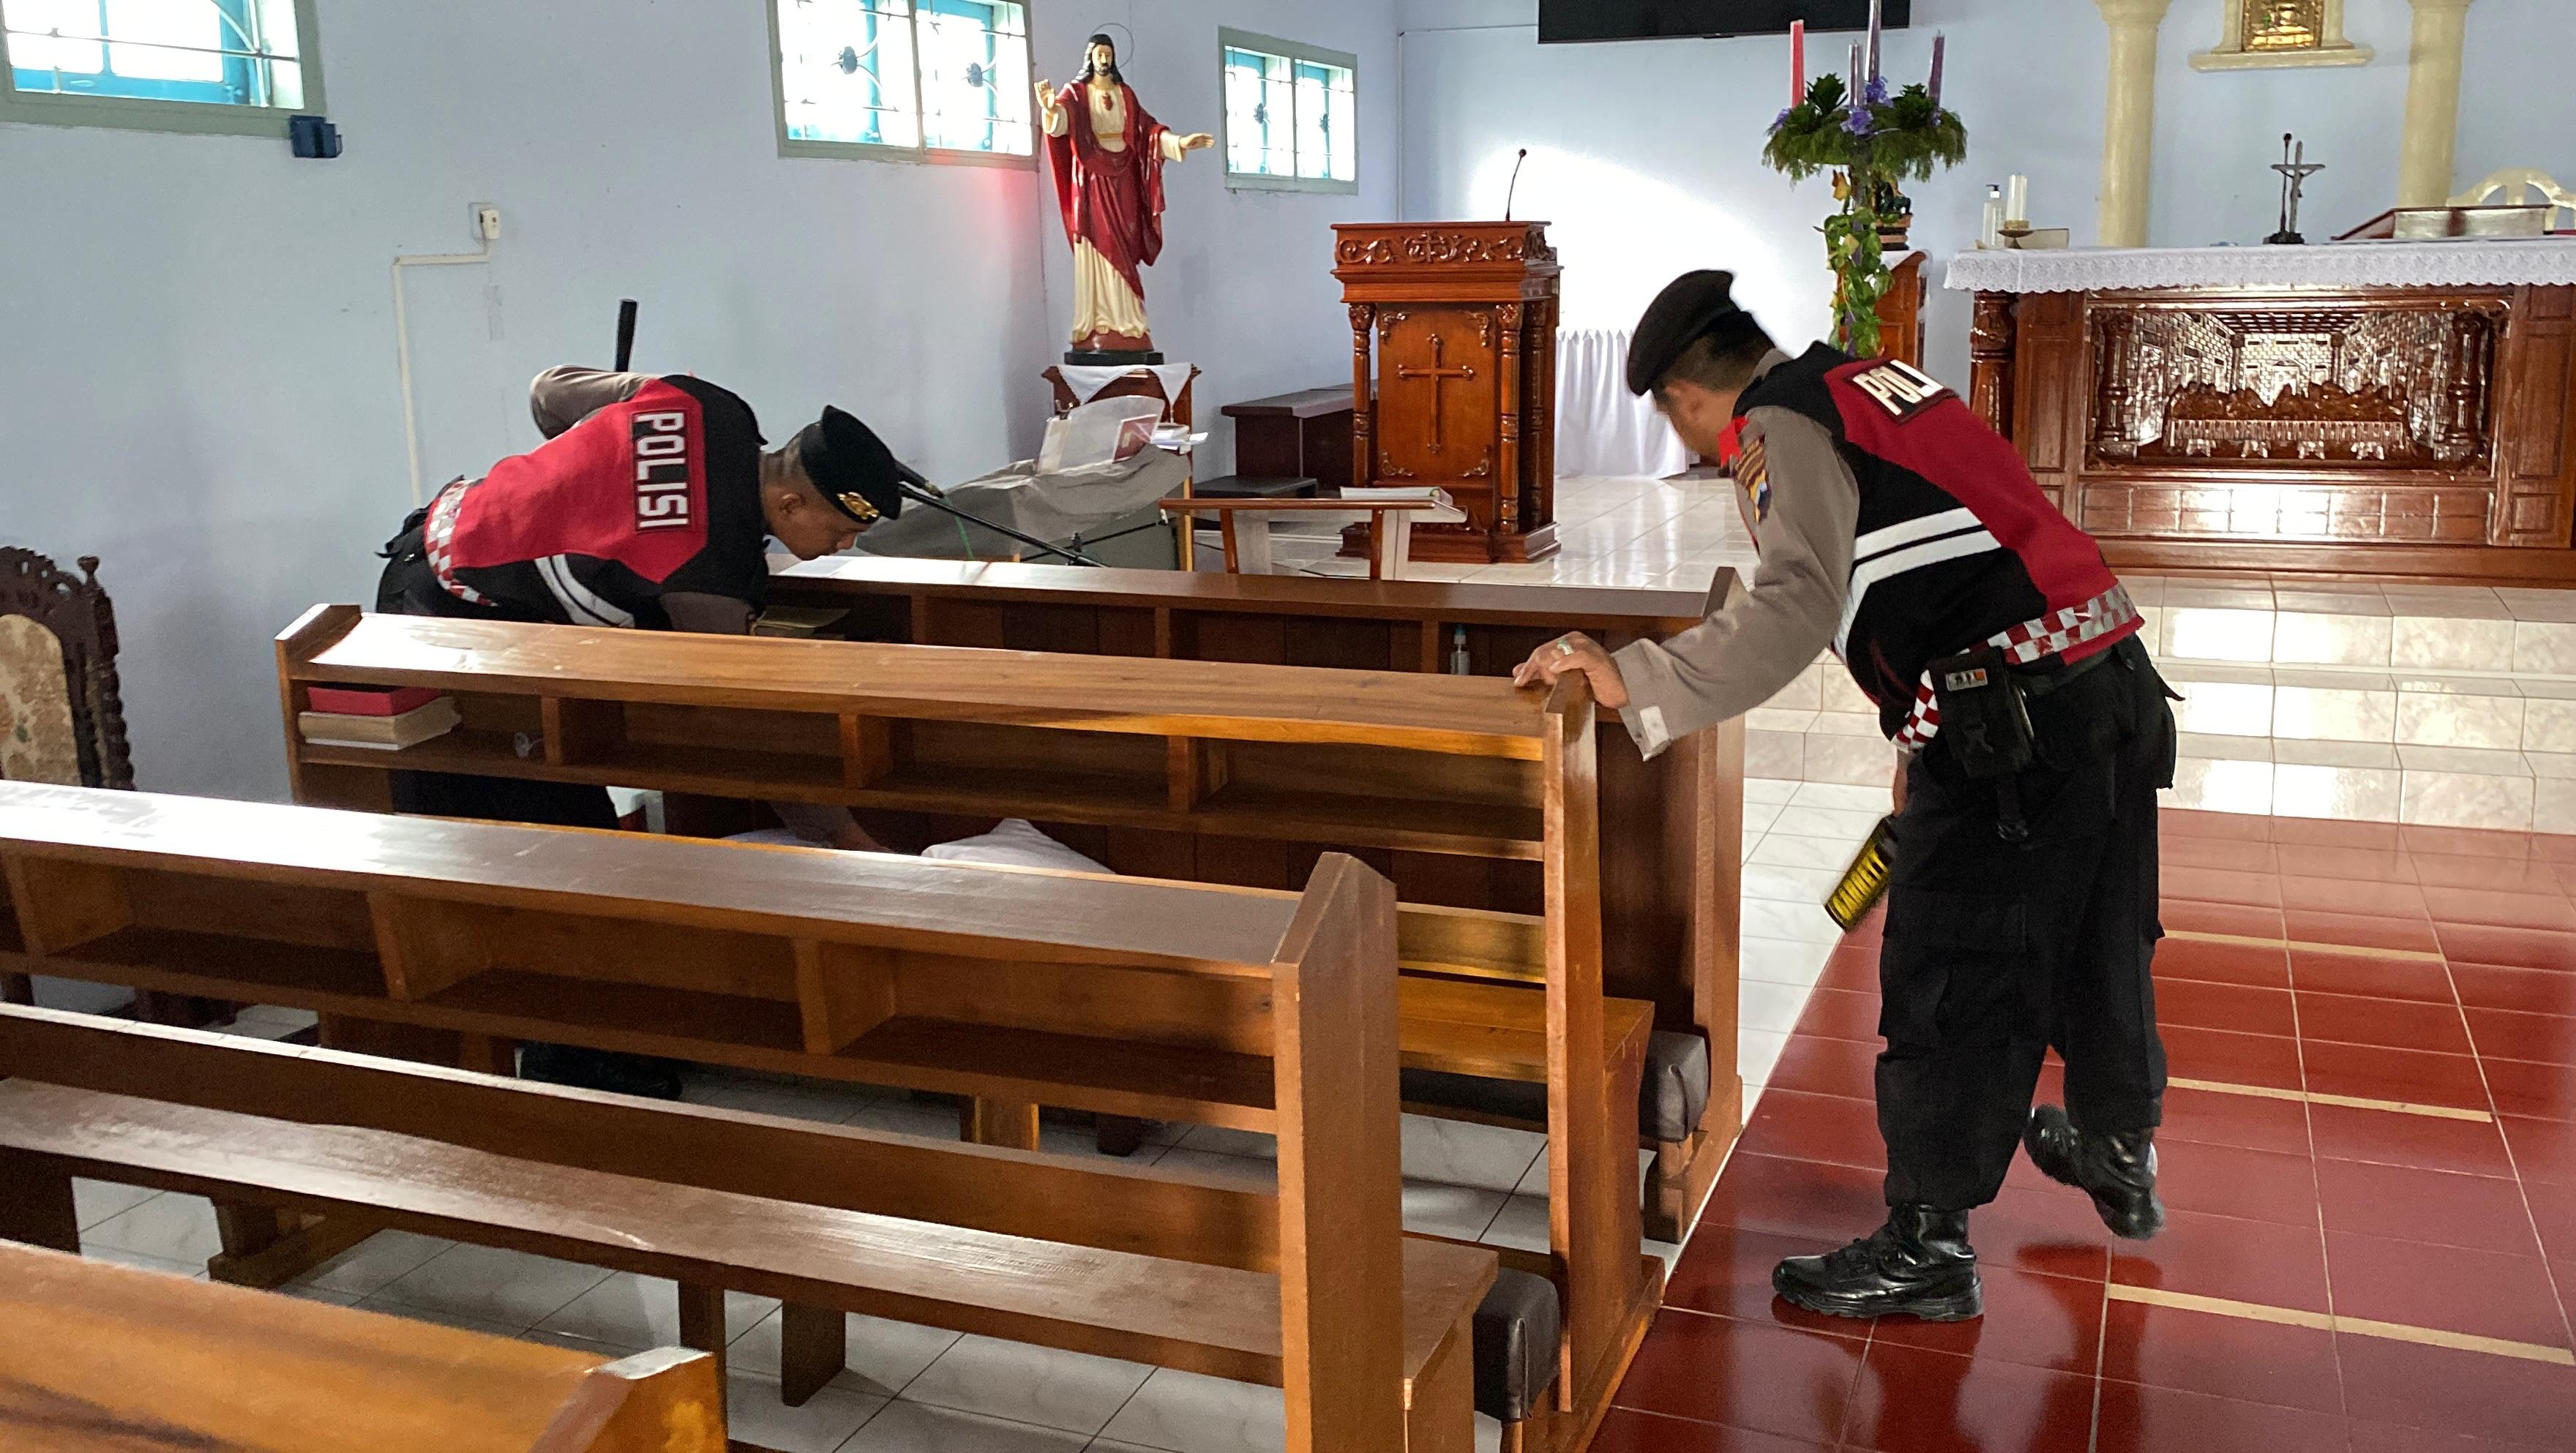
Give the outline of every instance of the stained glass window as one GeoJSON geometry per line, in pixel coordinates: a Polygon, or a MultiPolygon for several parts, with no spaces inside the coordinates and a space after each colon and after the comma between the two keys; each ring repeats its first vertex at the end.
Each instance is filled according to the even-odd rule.
{"type": "Polygon", "coordinates": [[[1026,6],[1009,0],[775,0],[783,140],[790,148],[832,153],[855,147],[924,154],[1029,157],[1035,153],[1026,6]]]}
{"type": "Polygon", "coordinates": [[[97,119],[113,124],[148,125],[155,106],[282,111],[304,108],[308,100],[302,40],[307,27],[294,0],[0,0],[0,51],[6,51],[12,119],[97,119]],[[93,110],[46,117],[36,107],[67,101],[93,110]]]}
{"type": "Polygon", "coordinates": [[[1350,57],[1229,31],[1223,33],[1222,60],[1225,101],[1225,144],[1229,179],[1239,185],[1351,189],[1357,179],[1356,62],[1350,57]]]}

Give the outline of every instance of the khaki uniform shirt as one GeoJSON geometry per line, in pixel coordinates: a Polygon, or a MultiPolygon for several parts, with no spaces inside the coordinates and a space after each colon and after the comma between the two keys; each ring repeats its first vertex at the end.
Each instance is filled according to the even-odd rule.
{"type": "MultiPolygon", "coordinates": [[[[1768,701],[1817,658],[1835,637],[1848,591],[1859,511],[1859,482],[1825,427],[1804,415],[1776,407],[1756,407],[1747,414],[1743,440],[1757,465],[1738,466],[1748,477],[1736,481],[1761,559],[1752,581],[1702,624],[1665,642],[1637,641],[1613,655],[1631,699],[1620,715],[1646,757],[1657,756],[1677,738],[1744,714],[1768,701]],[[1767,502],[1759,494],[1760,476],[1767,469],[1767,502]]],[[[1757,367],[1757,379],[1788,359],[1776,349],[1757,367]]]]}

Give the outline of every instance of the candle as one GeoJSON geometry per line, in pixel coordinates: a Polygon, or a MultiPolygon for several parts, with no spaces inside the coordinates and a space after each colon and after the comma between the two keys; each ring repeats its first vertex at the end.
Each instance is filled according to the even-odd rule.
{"type": "Polygon", "coordinates": [[[2027,199],[2028,178],[2023,174],[2012,174],[2009,179],[2005,212],[2007,223],[2019,224],[2028,222],[2027,199]]]}
{"type": "Polygon", "coordinates": [[[1863,48],[1860,42],[1856,41],[1851,44],[1848,73],[1850,78],[1850,89],[1854,99],[1857,99],[1864,85],[1865,77],[1861,69],[1863,60],[1863,48]]]}
{"type": "Polygon", "coordinates": [[[1871,0],[1867,37],[1867,78],[1874,79],[1881,73],[1882,0],[1871,0]]]}
{"type": "Polygon", "coordinates": [[[1805,47],[1805,23],[1802,19],[1793,21],[1790,33],[1792,57],[1792,94],[1790,103],[1793,107],[1802,104],[1806,88],[1805,47]]]}
{"type": "Polygon", "coordinates": [[[1942,89],[1946,39],[1944,34],[1936,33],[1928,85],[1929,98],[1936,109],[1939,105],[1942,89]]]}

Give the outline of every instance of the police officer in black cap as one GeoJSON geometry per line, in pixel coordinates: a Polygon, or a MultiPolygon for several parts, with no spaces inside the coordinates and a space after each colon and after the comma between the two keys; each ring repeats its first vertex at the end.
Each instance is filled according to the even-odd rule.
{"type": "MultiPolygon", "coordinates": [[[[749,631],[766,598],[769,538],[803,560],[839,553],[877,520],[900,514],[904,485],[921,483],[859,419],[831,406],[779,450],[766,450],[751,408],[735,394],[702,380],[564,367],[541,374],[531,386],[532,411],[546,444],[496,464],[483,478],[451,482],[389,542],[376,606],[381,612],[474,619],[737,634],[749,631]]],[[[449,773],[394,773],[395,809],[433,815],[604,828],[618,822],[605,788],[449,773]]],[[[531,1046],[530,1075],[640,1093],[677,1094],[677,1079],[665,1068],[626,1057],[531,1046]]],[[[846,849],[879,850],[844,808],[781,803],[771,805],[800,837],[846,849]]]]}
{"type": "Polygon", "coordinates": [[[1782,1298],[1820,1314],[1960,1320],[1983,1311],[1968,1215],[1997,1195],[2018,1143],[2048,1176],[2086,1190],[2113,1233],[2145,1239],[2162,1228],[2153,1143],[2166,1077],[2148,968],[2157,936],[2157,788],[2171,784],[2176,738],[2166,690],[2137,636],[2139,617],[2094,544],[2041,493],[2016,451],[1940,383],[1901,361],[1855,358],[1822,345],[1790,358],[1732,298],[1730,273],[1697,271],[1668,286],[1638,325],[1627,365],[1630,390],[1652,396],[1689,446],[1730,468],[1739,508],[1762,559],[1751,586],[1695,630],[1609,653],[1577,634],[1544,645],[1515,674],[1526,685],[1580,670],[1648,754],[1763,704],[1827,648],[1844,662],[1898,749],[1897,826],[1884,935],[1877,1110],[1888,1159],[1886,1224],[1837,1252],[1783,1260],[1773,1277],[1782,1298]],[[2067,1106],[2031,1108],[2044,1054],[2053,1047],[2065,1060],[2067,1106]]]}

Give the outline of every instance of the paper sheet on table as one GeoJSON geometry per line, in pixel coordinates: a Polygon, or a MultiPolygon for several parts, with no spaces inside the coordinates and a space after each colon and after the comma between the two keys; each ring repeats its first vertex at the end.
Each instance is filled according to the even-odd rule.
{"type": "Polygon", "coordinates": [[[1150,446],[1164,407],[1156,400],[1122,397],[1088,403],[1049,423],[1038,461],[1039,471],[1048,474],[1123,461],[1150,446]]]}

